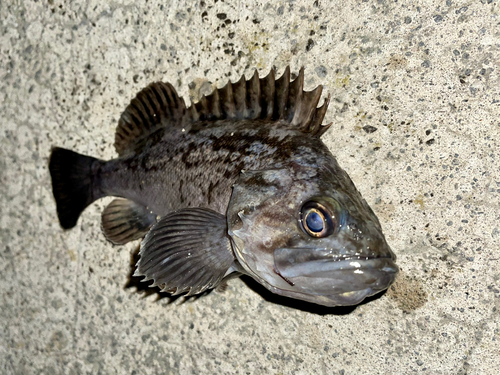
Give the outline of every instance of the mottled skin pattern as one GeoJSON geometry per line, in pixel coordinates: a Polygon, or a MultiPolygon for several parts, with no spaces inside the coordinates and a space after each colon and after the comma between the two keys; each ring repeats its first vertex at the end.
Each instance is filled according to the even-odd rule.
{"type": "Polygon", "coordinates": [[[225,216],[233,186],[242,170],[255,170],[280,168],[292,159],[300,145],[306,145],[311,142],[311,138],[295,130],[287,130],[284,125],[280,131],[270,122],[247,121],[220,121],[197,124],[193,128],[175,135],[168,133],[159,141],[145,148],[139,153],[106,162],[99,162],[99,171],[96,176],[96,182],[104,195],[118,196],[130,199],[150,208],[153,212],[161,216],[184,207],[203,207],[213,209],[225,216]]]}
{"type": "Polygon", "coordinates": [[[319,138],[288,128],[286,123],[247,120],[237,121],[220,120],[213,122],[202,122],[174,133],[166,133],[150,138],[149,144],[139,143],[134,154],[97,165],[96,183],[102,194],[124,197],[141,204],[159,216],[187,207],[209,208],[227,216],[228,229],[236,259],[233,269],[249,274],[275,293],[326,305],[345,305],[358,303],[366,297],[387,288],[394,279],[398,269],[393,262],[395,256],[387,245],[376,216],[361,196],[345,171],[340,168],[335,159],[319,138]],[[339,220],[336,234],[323,238],[313,238],[304,232],[299,221],[301,206],[312,198],[331,203],[339,220]]]}

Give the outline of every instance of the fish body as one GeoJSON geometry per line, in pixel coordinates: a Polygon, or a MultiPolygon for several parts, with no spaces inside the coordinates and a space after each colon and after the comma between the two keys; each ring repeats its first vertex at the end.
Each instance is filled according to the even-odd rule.
{"type": "Polygon", "coordinates": [[[196,294],[215,287],[226,278],[246,273],[275,293],[328,306],[357,304],[366,297],[385,289],[393,282],[398,271],[394,254],[387,244],[376,216],[319,137],[329,128],[321,125],[329,101],[317,108],[322,86],[310,92],[303,91],[303,69],[291,83],[288,67],[282,77],[276,80],[273,72],[260,80],[256,72],[251,79],[230,83],[188,108],[171,85],[159,82],[150,85],[136,96],[121,116],[114,140],[119,158],[103,161],[59,148],[54,148],[49,165],[60,223],[65,228],[73,227],[82,211],[95,200],[107,196],[118,197],[102,213],[102,225],[105,236],[113,243],[122,244],[143,237],[136,273],[168,293],[196,294]]]}
{"type": "Polygon", "coordinates": [[[294,130],[270,128],[268,122],[223,120],[212,123],[201,122],[196,127],[177,135],[164,138],[141,153],[103,163],[97,172],[103,195],[118,196],[133,200],[152,209],[156,213],[161,216],[186,207],[206,207],[225,215],[234,185],[242,171],[247,171],[284,168],[299,153],[300,147],[314,147],[309,138],[304,138],[302,133],[294,130]]]}

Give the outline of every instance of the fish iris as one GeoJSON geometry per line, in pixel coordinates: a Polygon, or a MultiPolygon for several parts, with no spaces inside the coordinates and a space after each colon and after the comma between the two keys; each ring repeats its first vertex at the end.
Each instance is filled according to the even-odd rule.
{"type": "Polygon", "coordinates": [[[305,203],[302,207],[300,214],[300,222],[303,230],[311,237],[318,238],[326,237],[334,233],[338,225],[338,221],[340,214],[336,208],[337,202],[333,200],[327,200],[320,198],[315,198],[305,203]]]}
{"type": "Polygon", "coordinates": [[[310,231],[317,233],[323,231],[324,227],[324,219],[323,217],[319,212],[311,210],[308,214],[306,218],[306,224],[310,231]]]}

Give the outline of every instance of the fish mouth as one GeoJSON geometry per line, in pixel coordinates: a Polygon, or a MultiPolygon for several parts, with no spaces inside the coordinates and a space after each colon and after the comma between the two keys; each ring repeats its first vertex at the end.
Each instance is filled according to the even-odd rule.
{"type": "Polygon", "coordinates": [[[361,274],[375,269],[381,272],[390,273],[397,273],[399,269],[390,257],[368,258],[352,257],[347,259],[330,259],[309,261],[297,264],[277,262],[275,257],[275,266],[282,276],[291,278],[301,276],[306,277],[330,277],[332,272],[353,272],[356,274],[361,274]]]}
{"type": "Polygon", "coordinates": [[[361,302],[364,298],[386,289],[393,283],[399,270],[398,266],[394,262],[394,255],[390,250],[381,255],[363,256],[347,256],[335,254],[330,250],[326,249],[292,248],[281,248],[275,250],[274,255],[275,262],[274,266],[275,272],[289,284],[288,292],[297,295],[294,297],[329,306],[342,305],[353,305],[361,302]]]}

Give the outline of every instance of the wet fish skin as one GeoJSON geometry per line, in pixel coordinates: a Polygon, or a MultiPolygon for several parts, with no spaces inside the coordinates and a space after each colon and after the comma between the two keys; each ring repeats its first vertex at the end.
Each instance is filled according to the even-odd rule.
{"type": "Polygon", "coordinates": [[[160,216],[185,207],[207,207],[222,214],[226,213],[233,186],[242,171],[281,167],[287,159],[293,157],[295,145],[303,143],[301,133],[283,128],[281,132],[269,128],[269,124],[266,122],[222,120],[215,123],[202,123],[198,126],[178,135],[175,139],[167,138],[163,139],[138,155],[132,155],[102,163],[96,173],[96,181],[100,188],[99,195],[110,196],[118,196],[133,200],[147,207],[160,216]]]}
{"type": "Polygon", "coordinates": [[[328,103],[316,109],[321,93],[321,86],[311,92],[302,91],[303,69],[291,83],[288,67],[280,79],[274,80],[274,71],[260,80],[257,75],[225,86],[187,109],[171,85],[163,83],[152,84],[140,92],[121,116],[114,142],[120,157],[107,162],[59,148],[54,148],[49,165],[59,218],[63,228],[71,228],[87,205],[104,196],[118,196],[104,211],[102,217],[104,234],[113,243],[121,244],[143,237],[136,274],[171,293],[192,295],[217,286],[223,279],[244,273],[250,275],[274,293],[329,306],[357,304],[366,297],[385,289],[393,282],[398,271],[394,254],[387,244],[377,217],[357,190],[349,177],[319,138],[328,127],[321,125],[328,103]],[[322,215],[322,225],[331,231],[319,237],[306,228],[304,217],[308,206],[322,215]]]}

